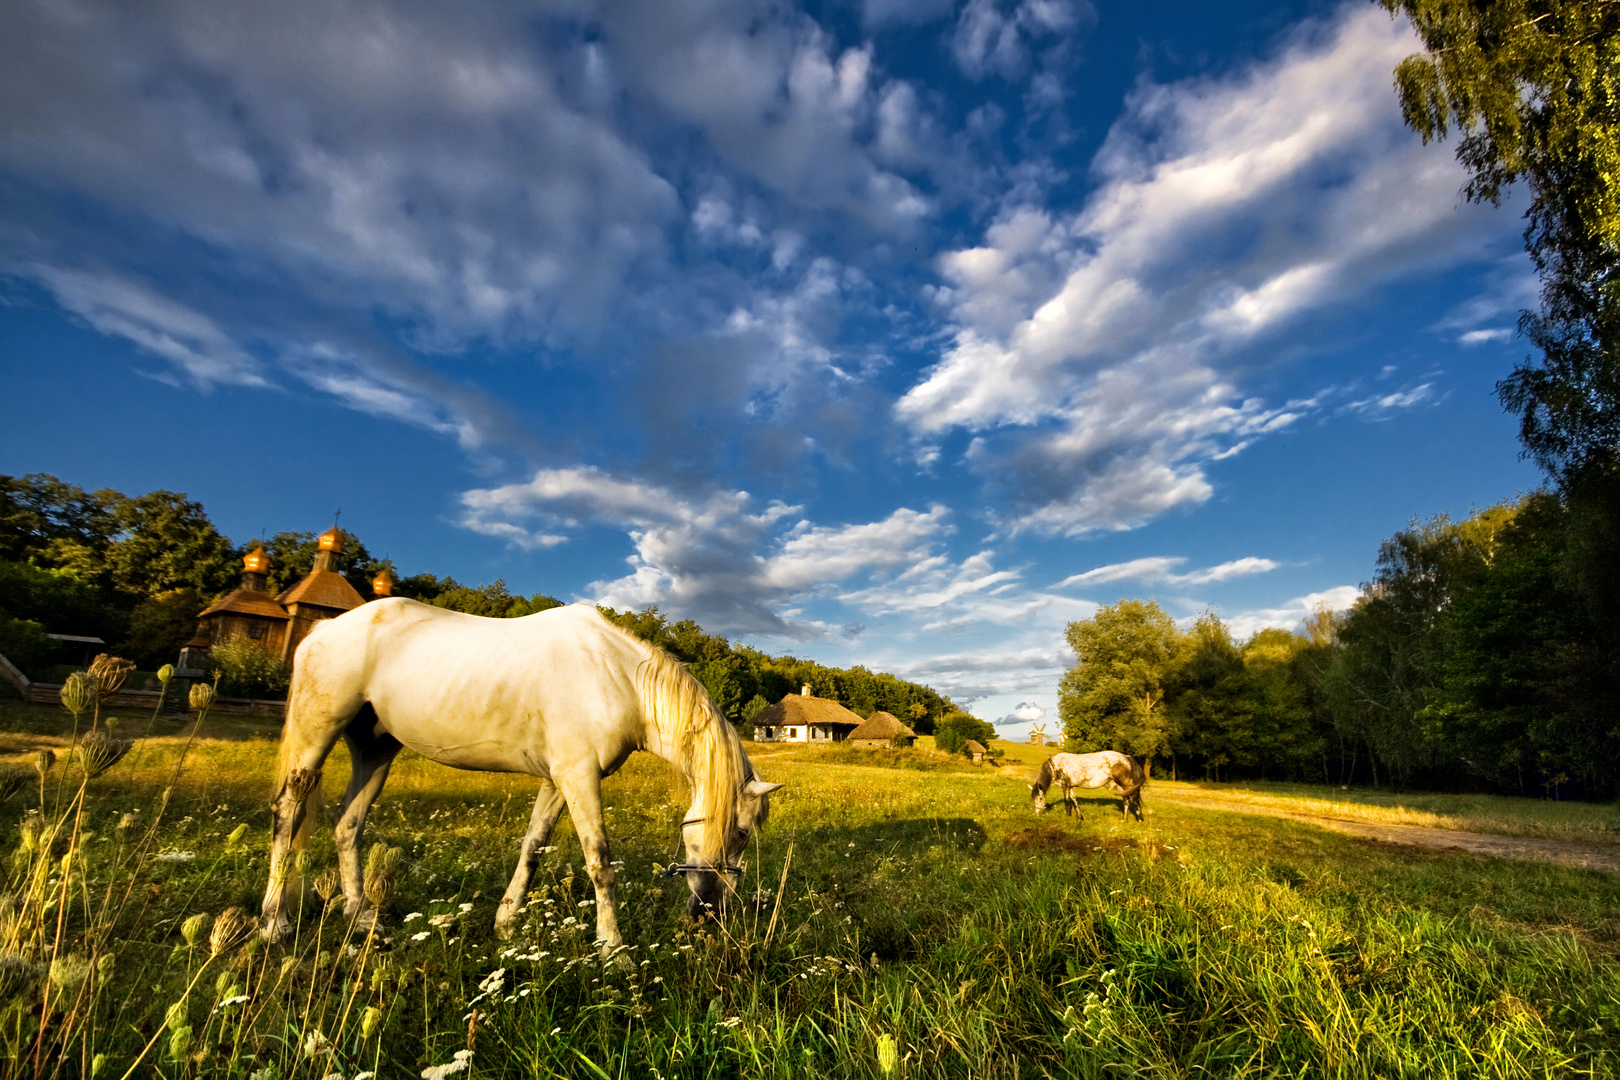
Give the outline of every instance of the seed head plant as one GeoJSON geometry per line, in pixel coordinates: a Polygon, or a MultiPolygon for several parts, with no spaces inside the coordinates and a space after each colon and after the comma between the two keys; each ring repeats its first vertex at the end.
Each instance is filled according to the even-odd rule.
{"type": "Polygon", "coordinates": [[[82,739],[77,749],[77,755],[88,778],[94,778],[113,766],[127,754],[133,745],[130,740],[114,738],[105,732],[93,730],[82,739]]]}
{"type": "Polygon", "coordinates": [[[188,947],[195,947],[209,927],[210,917],[207,913],[197,913],[185,919],[181,926],[182,937],[188,947]]]}
{"type": "Polygon", "coordinates": [[[92,685],[95,709],[92,724],[93,731],[98,729],[100,709],[122,686],[135,667],[133,661],[100,653],[90,665],[87,673],[92,685]]]}
{"type": "Polygon", "coordinates": [[[188,702],[192,710],[200,714],[205,714],[213,703],[215,695],[215,689],[213,685],[208,683],[198,682],[191,686],[188,697],[188,702]]]}
{"type": "Polygon", "coordinates": [[[253,934],[256,923],[242,908],[233,906],[226,909],[215,919],[209,938],[211,956],[218,957],[234,950],[248,940],[253,934]]]}
{"type": "Polygon", "coordinates": [[[74,718],[76,723],[83,712],[91,706],[95,699],[95,685],[91,677],[86,672],[73,672],[66,677],[59,693],[62,705],[74,718]]]}

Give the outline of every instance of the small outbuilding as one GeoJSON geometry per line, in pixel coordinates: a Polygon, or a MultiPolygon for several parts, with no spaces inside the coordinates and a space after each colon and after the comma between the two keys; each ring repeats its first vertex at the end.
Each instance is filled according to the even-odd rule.
{"type": "Polygon", "coordinates": [[[976,763],[983,763],[987,754],[987,748],[976,740],[969,739],[962,745],[962,751],[971,757],[972,761],[976,763]]]}
{"type": "Polygon", "coordinates": [[[799,695],[790,695],[761,711],[753,718],[755,741],[819,743],[842,741],[863,723],[861,718],[835,701],[813,697],[809,686],[805,686],[799,695]]]}
{"type": "Polygon", "coordinates": [[[916,733],[893,715],[883,711],[875,711],[860,726],[849,733],[847,740],[858,746],[877,747],[896,745],[911,746],[916,738],[916,733]]]}

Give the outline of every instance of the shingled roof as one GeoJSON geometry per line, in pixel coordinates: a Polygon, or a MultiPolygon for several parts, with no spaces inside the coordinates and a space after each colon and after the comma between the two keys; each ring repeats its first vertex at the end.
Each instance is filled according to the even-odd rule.
{"type": "Polygon", "coordinates": [[[285,607],[297,603],[345,611],[357,608],[364,604],[364,600],[341,574],[317,567],[307,576],[277,597],[275,602],[285,607]]]}
{"type": "Polygon", "coordinates": [[[768,726],[828,724],[858,728],[863,722],[860,717],[835,701],[804,695],[790,695],[758,713],[753,719],[755,726],[768,726]]]}
{"type": "Polygon", "coordinates": [[[213,605],[201,612],[198,617],[203,618],[211,615],[231,613],[286,620],[289,616],[283,608],[263,590],[237,588],[213,605]]]}
{"type": "Polygon", "coordinates": [[[882,710],[873,713],[857,728],[848,735],[848,740],[892,740],[897,734],[915,738],[915,732],[892,715],[882,710]]]}

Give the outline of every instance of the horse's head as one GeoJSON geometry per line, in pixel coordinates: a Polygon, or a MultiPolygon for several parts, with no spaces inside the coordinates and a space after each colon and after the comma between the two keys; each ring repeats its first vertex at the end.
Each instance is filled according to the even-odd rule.
{"type": "MultiPolygon", "coordinates": [[[[685,874],[691,893],[688,903],[688,913],[694,918],[723,911],[741,876],[740,860],[754,831],[765,823],[769,809],[769,795],[784,785],[751,779],[737,792],[734,823],[723,838],[719,850],[705,851],[707,830],[684,828],[687,859],[685,874]]],[[[689,819],[689,824],[696,826],[699,822],[689,819]]]]}
{"type": "Polygon", "coordinates": [[[1047,811],[1046,798],[1046,788],[1038,784],[1029,785],[1036,814],[1042,814],[1047,811]]]}
{"type": "Polygon", "coordinates": [[[1138,783],[1133,786],[1124,789],[1122,793],[1122,808],[1124,813],[1133,815],[1138,822],[1143,822],[1143,816],[1140,795],[1143,784],[1138,783]]]}

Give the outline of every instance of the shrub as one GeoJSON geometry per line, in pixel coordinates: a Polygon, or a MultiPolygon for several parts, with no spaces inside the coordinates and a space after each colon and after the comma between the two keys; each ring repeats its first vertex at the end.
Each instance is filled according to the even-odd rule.
{"type": "Polygon", "coordinates": [[[993,725],[963,712],[954,712],[940,720],[935,730],[936,748],[948,753],[959,753],[967,741],[975,739],[987,746],[996,737],[993,725]]]}
{"type": "Polygon", "coordinates": [[[219,675],[219,690],[222,695],[235,697],[283,697],[290,682],[290,668],[283,660],[260,645],[249,641],[229,641],[211,648],[207,669],[219,675]]]}

